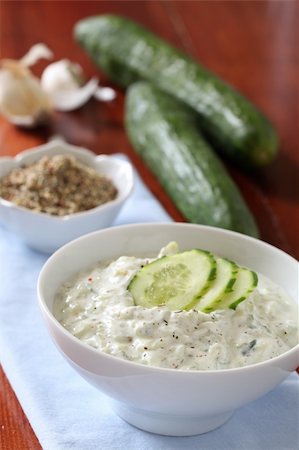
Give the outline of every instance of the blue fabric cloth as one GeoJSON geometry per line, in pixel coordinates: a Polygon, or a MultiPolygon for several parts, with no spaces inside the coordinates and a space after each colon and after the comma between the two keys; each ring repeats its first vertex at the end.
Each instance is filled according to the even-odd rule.
{"type": "MultiPolygon", "coordinates": [[[[1,279],[0,302],[0,355],[3,368],[44,450],[157,450],[192,449],[215,450],[293,450],[298,448],[299,441],[298,428],[299,419],[298,378],[297,374],[292,374],[279,386],[262,398],[238,410],[226,424],[217,430],[203,435],[185,438],[164,437],[141,431],[129,425],[116,416],[110,408],[106,397],[88,384],[69,366],[55,347],[46,330],[39,311],[36,294],[36,285],[39,272],[47,257],[28,248],[15,236],[8,231],[0,227],[0,275],[1,279]]],[[[171,219],[137,176],[135,192],[120,214],[115,224],[152,221],[167,221],[171,219]]]]}

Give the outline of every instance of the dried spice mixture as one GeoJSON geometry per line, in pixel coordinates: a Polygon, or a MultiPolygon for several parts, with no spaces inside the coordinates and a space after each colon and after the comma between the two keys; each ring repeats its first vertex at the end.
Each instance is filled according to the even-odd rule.
{"type": "Polygon", "coordinates": [[[56,155],[54,156],[44,156],[38,161],[30,165],[14,169],[0,180],[0,197],[12,202],[20,206],[36,211],[58,216],[62,216],[90,209],[112,200],[117,196],[117,190],[111,181],[92,168],[80,163],[75,157],[68,155],[56,155]]]}

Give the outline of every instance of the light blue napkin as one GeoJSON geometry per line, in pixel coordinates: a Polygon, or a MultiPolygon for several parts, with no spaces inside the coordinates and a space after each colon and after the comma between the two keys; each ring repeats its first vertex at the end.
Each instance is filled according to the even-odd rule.
{"type": "MultiPolygon", "coordinates": [[[[0,275],[1,279],[0,302],[0,355],[3,368],[44,450],[172,450],[176,449],[231,450],[294,450],[298,448],[299,439],[298,430],[299,417],[298,376],[292,373],[281,385],[262,398],[235,412],[234,416],[222,427],[214,431],[203,435],[185,438],[164,437],[141,431],[129,425],[116,416],[109,407],[106,397],[88,384],[70,367],[57,350],[47,333],[38,308],[36,294],[36,285],[39,272],[47,257],[30,249],[20,242],[17,237],[0,227],[0,275]]],[[[123,209],[115,224],[152,221],[167,221],[171,219],[143,184],[136,176],[136,187],[132,197],[123,209]]]]}

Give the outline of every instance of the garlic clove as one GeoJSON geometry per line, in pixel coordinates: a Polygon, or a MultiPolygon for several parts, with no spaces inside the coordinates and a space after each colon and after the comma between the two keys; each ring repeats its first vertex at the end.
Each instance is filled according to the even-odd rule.
{"type": "Polygon", "coordinates": [[[28,67],[34,64],[41,58],[50,58],[53,56],[51,51],[43,44],[35,44],[27,53],[24,57],[19,60],[6,59],[0,60],[0,112],[12,123],[19,126],[28,127],[32,127],[46,121],[53,109],[50,100],[47,95],[42,89],[38,78],[33,75],[28,67]]]}
{"type": "Polygon", "coordinates": [[[94,97],[98,100],[102,101],[107,102],[113,101],[116,97],[116,95],[117,95],[115,90],[109,87],[98,87],[95,92],[94,95],[94,97]]]}
{"type": "Polygon", "coordinates": [[[50,96],[55,109],[62,111],[69,111],[77,109],[82,106],[93,96],[98,84],[98,78],[93,78],[83,86],[82,85],[84,77],[82,69],[79,64],[73,63],[66,59],[49,64],[41,75],[41,85],[44,90],[50,96]]]}
{"type": "Polygon", "coordinates": [[[98,78],[93,78],[82,87],[75,89],[71,90],[59,91],[51,94],[51,99],[55,109],[61,111],[71,111],[79,108],[85,104],[93,95],[98,85],[98,78]]]}
{"type": "Polygon", "coordinates": [[[58,92],[70,91],[78,89],[83,83],[84,79],[83,72],[81,66],[66,59],[62,59],[64,60],[57,61],[48,65],[44,70],[41,77],[41,85],[45,92],[46,92],[50,95],[55,94],[58,92]]]}
{"type": "Polygon", "coordinates": [[[99,87],[97,78],[92,78],[89,82],[82,86],[84,79],[83,71],[80,65],[72,62],[67,59],[64,59],[50,64],[44,70],[41,77],[41,85],[44,90],[51,98],[55,109],[62,111],[71,111],[84,105],[92,96],[101,101],[112,101],[116,96],[116,92],[112,89],[108,87],[99,87]]]}
{"type": "Polygon", "coordinates": [[[3,68],[0,71],[0,113],[4,116],[12,123],[20,126],[31,127],[45,120],[50,114],[52,110],[52,106],[48,97],[41,88],[39,81],[27,68],[23,68],[14,62],[7,61],[2,64],[3,68]]]}
{"type": "Polygon", "coordinates": [[[51,104],[49,99],[40,86],[39,80],[30,73],[19,76],[20,75],[14,73],[10,70],[4,68],[0,70],[0,108],[2,112],[11,115],[24,116],[33,115],[42,109],[51,110],[51,104]]]}

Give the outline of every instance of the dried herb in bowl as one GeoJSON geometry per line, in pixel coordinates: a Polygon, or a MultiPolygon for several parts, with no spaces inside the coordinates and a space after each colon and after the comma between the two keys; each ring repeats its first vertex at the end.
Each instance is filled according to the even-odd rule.
{"type": "Polygon", "coordinates": [[[117,190],[113,183],[106,177],[102,175],[92,168],[83,164],[71,155],[56,155],[54,156],[45,156],[33,164],[18,168],[13,170],[0,180],[0,197],[12,202],[18,205],[35,211],[58,216],[62,216],[79,212],[91,209],[114,199],[117,194],[117,190]]]}

